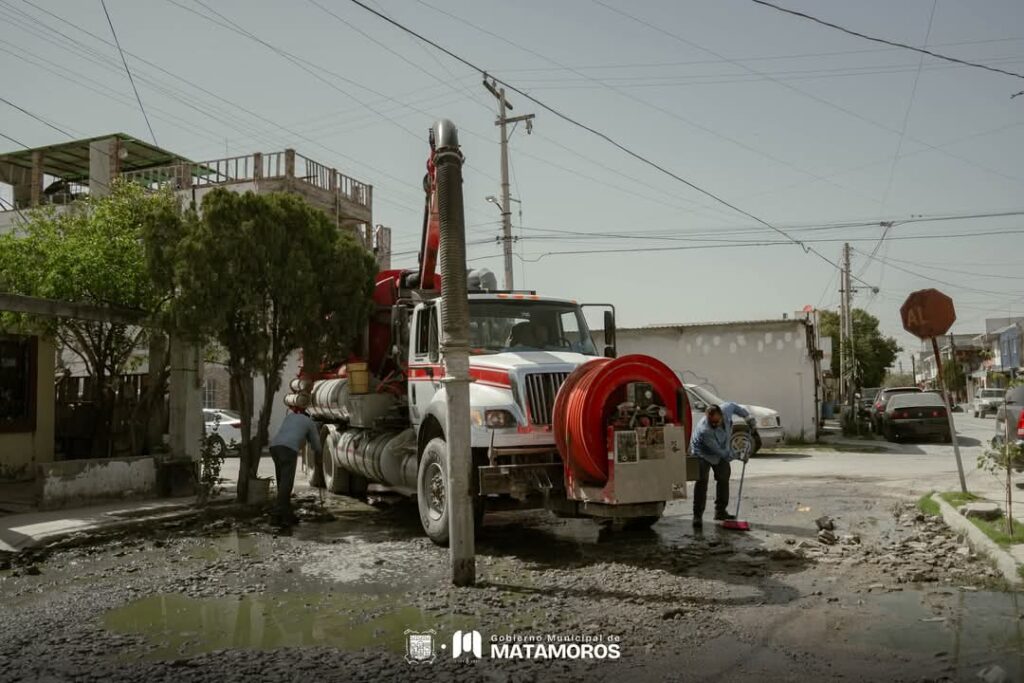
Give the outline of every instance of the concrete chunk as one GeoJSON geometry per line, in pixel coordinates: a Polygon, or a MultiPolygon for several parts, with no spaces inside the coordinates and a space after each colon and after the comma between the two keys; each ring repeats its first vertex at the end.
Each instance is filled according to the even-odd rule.
{"type": "Polygon", "coordinates": [[[1003,512],[998,503],[990,502],[972,502],[960,507],[959,512],[967,518],[977,518],[987,520],[996,520],[1002,518],[1003,512]]]}

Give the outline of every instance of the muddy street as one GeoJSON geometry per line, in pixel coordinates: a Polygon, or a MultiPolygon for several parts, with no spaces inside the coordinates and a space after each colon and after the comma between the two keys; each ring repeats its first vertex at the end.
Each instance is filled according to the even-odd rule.
{"type": "Polygon", "coordinates": [[[767,475],[751,482],[750,533],[728,532],[710,524],[695,533],[686,500],[673,501],[665,518],[646,533],[602,529],[589,520],[561,520],[542,512],[488,515],[478,545],[478,587],[452,588],[447,578],[448,553],[422,536],[414,505],[402,499],[371,499],[371,504],[329,495],[324,508],[308,492],[302,499],[303,522],[288,534],[276,532],[259,517],[211,516],[96,537],[76,536],[54,546],[6,559],[0,574],[0,599],[5,607],[0,636],[0,680],[297,680],[314,676],[320,680],[621,680],[625,675],[640,680],[970,680],[993,664],[1011,681],[1024,675],[1019,596],[1005,590],[999,575],[939,521],[920,512],[907,497],[885,492],[869,477],[808,478],[799,486],[771,485],[767,475]],[[617,647],[619,656],[566,659],[486,657],[487,646],[517,637],[549,634],[617,647]],[[453,658],[449,651],[455,631],[481,633],[485,657],[453,658]],[[408,663],[409,634],[431,633],[435,657],[431,663],[408,663]],[[832,535],[821,538],[816,518],[831,517],[832,535]]]}

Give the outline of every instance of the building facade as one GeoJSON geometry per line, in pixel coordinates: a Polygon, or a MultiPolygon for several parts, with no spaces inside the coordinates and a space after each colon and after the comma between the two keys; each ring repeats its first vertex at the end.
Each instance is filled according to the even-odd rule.
{"type": "Polygon", "coordinates": [[[617,333],[619,354],[642,353],[658,358],[682,375],[684,382],[704,386],[726,400],[763,406],[779,411],[787,437],[813,439],[817,433],[820,415],[822,354],[818,348],[814,326],[809,319],[777,319],[756,321],[681,324],[619,329],[617,333]]]}

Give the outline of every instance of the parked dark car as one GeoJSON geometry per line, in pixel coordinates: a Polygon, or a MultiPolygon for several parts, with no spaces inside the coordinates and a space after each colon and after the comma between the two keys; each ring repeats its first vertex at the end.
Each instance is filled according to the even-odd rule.
{"type": "Polygon", "coordinates": [[[891,398],[897,394],[916,393],[921,393],[921,389],[917,387],[890,387],[881,389],[875,397],[870,416],[870,420],[872,427],[876,433],[882,433],[882,419],[888,403],[891,398]]]}
{"type": "Polygon", "coordinates": [[[940,395],[930,392],[894,394],[889,400],[882,415],[882,432],[886,438],[891,441],[909,436],[916,437],[937,437],[946,442],[951,442],[952,440],[946,408],[940,395]]]}
{"type": "Polygon", "coordinates": [[[858,401],[858,416],[862,419],[869,419],[871,415],[872,406],[881,389],[880,387],[873,387],[869,388],[863,388],[860,393],[860,397],[858,401]]]}

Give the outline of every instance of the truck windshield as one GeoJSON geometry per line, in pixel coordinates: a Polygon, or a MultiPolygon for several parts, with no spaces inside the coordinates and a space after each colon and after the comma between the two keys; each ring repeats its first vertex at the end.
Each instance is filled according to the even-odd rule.
{"type": "Polygon", "coordinates": [[[470,351],[475,354],[490,354],[511,351],[561,351],[597,355],[586,321],[579,307],[574,304],[531,300],[473,300],[469,301],[470,317],[470,351]]]}

